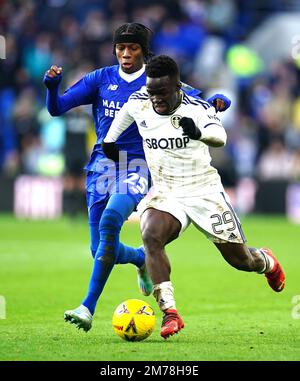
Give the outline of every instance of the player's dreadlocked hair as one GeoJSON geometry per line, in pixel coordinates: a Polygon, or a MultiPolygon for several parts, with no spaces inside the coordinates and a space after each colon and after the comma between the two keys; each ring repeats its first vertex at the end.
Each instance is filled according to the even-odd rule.
{"type": "Polygon", "coordinates": [[[114,47],[113,52],[115,55],[115,50],[116,44],[121,43],[137,43],[141,45],[144,56],[146,62],[153,55],[150,51],[150,38],[153,32],[148,28],[142,24],[138,23],[127,23],[122,25],[115,31],[113,41],[113,45],[114,47]]]}
{"type": "Polygon", "coordinates": [[[159,56],[152,57],[150,61],[147,63],[146,68],[146,75],[151,78],[156,78],[166,76],[175,77],[179,77],[179,69],[176,63],[171,57],[164,55],[157,55],[159,56]]]}

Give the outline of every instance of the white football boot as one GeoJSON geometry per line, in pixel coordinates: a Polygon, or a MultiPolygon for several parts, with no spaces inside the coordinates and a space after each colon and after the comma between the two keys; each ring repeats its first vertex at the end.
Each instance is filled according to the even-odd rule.
{"type": "Polygon", "coordinates": [[[73,310],[69,310],[65,311],[64,316],[64,320],[76,325],[78,329],[82,329],[86,332],[87,332],[91,329],[92,325],[92,316],[88,308],[83,305],[80,305],[80,306],[73,310]]]}

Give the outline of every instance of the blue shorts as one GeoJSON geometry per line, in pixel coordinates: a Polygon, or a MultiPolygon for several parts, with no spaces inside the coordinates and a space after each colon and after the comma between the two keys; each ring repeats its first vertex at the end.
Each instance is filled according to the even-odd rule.
{"type": "Polygon", "coordinates": [[[151,180],[149,171],[146,165],[140,165],[132,170],[128,169],[116,169],[114,165],[107,167],[107,170],[101,173],[90,171],[87,174],[86,182],[87,202],[87,207],[89,208],[97,202],[107,203],[111,195],[116,194],[126,194],[133,198],[137,206],[147,193],[151,185],[151,180]]]}

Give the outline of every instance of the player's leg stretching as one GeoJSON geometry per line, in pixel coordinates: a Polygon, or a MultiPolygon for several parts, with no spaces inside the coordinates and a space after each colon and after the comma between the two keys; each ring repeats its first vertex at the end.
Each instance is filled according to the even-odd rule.
{"type": "MultiPolygon", "coordinates": [[[[143,286],[144,293],[150,294],[152,290],[152,283],[147,273],[144,269],[145,265],[145,258],[144,251],[141,247],[136,249],[124,245],[119,242],[119,236],[121,228],[124,222],[134,210],[136,206],[134,199],[127,195],[116,194],[111,196],[102,214],[99,225],[99,235],[94,231],[91,235],[95,240],[99,237],[99,243],[95,253],[95,242],[91,242],[91,249],[94,254],[94,264],[89,286],[88,294],[81,304],[77,309],[66,311],[64,316],[66,321],[76,324],[78,328],[83,328],[86,332],[91,328],[92,322],[92,316],[95,310],[97,302],[100,296],[113,267],[117,263],[134,263],[143,273],[143,278],[139,281],[143,286]]],[[[90,216],[93,216],[93,206],[90,210],[90,216]]]]}
{"type": "Polygon", "coordinates": [[[161,336],[166,339],[170,336],[184,328],[184,323],[177,311],[174,295],[174,289],[170,277],[170,273],[171,269],[169,261],[164,248],[166,244],[174,240],[178,235],[181,228],[181,224],[176,218],[169,214],[153,209],[147,209],[143,214],[141,220],[142,235],[146,254],[146,264],[153,283],[153,293],[159,307],[163,313],[163,318],[161,330],[161,336]]]}
{"type": "Polygon", "coordinates": [[[248,247],[244,244],[234,243],[226,242],[228,243],[215,244],[227,262],[232,266],[243,271],[253,271],[260,274],[264,274],[271,288],[276,292],[282,291],[285,285],[285,276],[281,266],[270,249],[264,248],[259,249],[251,247],[248,247]]]}

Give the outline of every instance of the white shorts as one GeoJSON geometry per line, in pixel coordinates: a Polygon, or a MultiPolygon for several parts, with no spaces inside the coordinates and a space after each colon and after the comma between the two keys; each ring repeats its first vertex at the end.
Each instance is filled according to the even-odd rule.
{"type": "Polygon", "coordinates": [[[197,229],[201,231],[212,241],[216,243],[232,242],[233,243],[245,243],[246,241],[240,222],[230,203],[228,195],[224,192],[220,192],[196,197],[176,198],[159,194],[153,195],[153,197],[147,200],[143,206],[141,214],[147,209],[152,208],[162,211],[167,212],[175,217],[181,224],[181,233],[192,223],[197,229]]]}

